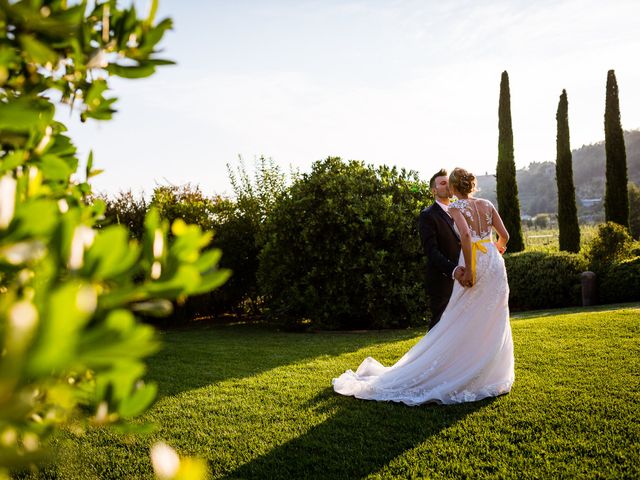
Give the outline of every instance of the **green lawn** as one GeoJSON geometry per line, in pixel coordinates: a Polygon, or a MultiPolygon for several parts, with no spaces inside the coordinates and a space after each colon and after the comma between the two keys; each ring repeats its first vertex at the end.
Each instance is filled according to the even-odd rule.
{"type": "MultiPolygon", "coordinates": [[[[556,226],[555,228],[537,229],[539,228],[523,228],[524,239],[527,250],[559,251],[559,230],[556,226]]],[[[580,243],[582,248],[593,239],[597,234],[598,229],[597,225],[580,225],[580,243]]]]}
{"type": "Polygon", "coordinates": [[[634,304],[611,309],[574,310],[528,313],[512,320],[516,361],[516,382],[510,395],[466,405],[409,407],[399,404],[361,401],[333,394],[330,379],[348,368],[355,368],[367,354],[391,364],[421,337],[423,329],[360,333],[326,333],[304,334],[281,333],[250,325],[207,326],[163,333],[165,349],[151,361],[150,378],[160,384],[160,398],[144,419],[159,423],[159,429],[149,437],[129,437],[102,430],[67,434],[55,442],[61,449],[58,466],[43,471],[37,478],[150,478],[149,445],[161,438],[184,454],[207,458],[214,478],[294,479],[317,478],[640,478],[640,305],[634,304]]]}

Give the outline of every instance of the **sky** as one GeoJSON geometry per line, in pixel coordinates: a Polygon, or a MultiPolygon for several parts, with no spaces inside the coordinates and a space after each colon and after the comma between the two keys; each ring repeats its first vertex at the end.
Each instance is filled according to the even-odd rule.
{"type": "MultiPolygon", "coordinates": [[[[271,157],[282,169],[309,172],[314,161],[333,156],[416,170],[425,181],[440,168],[464,167],[477,174],[494,173],[497,160],[499,83],[502,71],[509,73],[516,167],[523,168],[532,162],[555,161],[556,111],[562,89],[568,90],[571,148],[603,140],[606,71],[615,69],[619,89],[622,126],[626,129],[640,129],[639,0],[510,0],[343,0],[229,0],[160,0],[159,17],[172,16],[176,27],[163,38],[160,57],[177,61],[177,66],[162,67],[150,78],[139,80],[112,79],[111,86],[118,111],[112,121],[81,123],[62,106],[57,117],[68,125],[83,162],[93,149],[95,166],[106,171],[93,180],[94,191],[112,194],[130,189],[149,196],[156,185],[197,183],[206,195],[232,195],[226,164],[237,166],[240,156],[250,169],[257,156],[271,157]]],[[[143,0],[134,2],[144,13],[150,2],[143,0]]]]}

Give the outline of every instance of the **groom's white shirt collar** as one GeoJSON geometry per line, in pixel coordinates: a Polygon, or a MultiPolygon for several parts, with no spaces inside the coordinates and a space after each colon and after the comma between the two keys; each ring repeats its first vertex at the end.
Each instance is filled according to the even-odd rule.
{"type": "Polygon", "coordinates": [[[444,204],[436,199],[436,203],[444,210],[444,212],[448,214],[448,212],[449,206],[444,204]]]}

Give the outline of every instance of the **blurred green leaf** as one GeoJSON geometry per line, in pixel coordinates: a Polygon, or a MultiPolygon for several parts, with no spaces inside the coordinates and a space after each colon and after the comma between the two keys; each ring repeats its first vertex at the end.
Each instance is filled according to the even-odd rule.
{"type": "Polygon", "coordinates": [[[70,366],[70,362],[74,360],[81,330],[91,318],[95,310],[96,302],[96,292],[94,288],[81,282],[71,281],[62,285],[51,292],[50,297],[41,316],[41,324],[38,339],[28,363],[28,371],[33,375],[49,374],[70,366]]]}
{"type": "Polygon", "coordinates": [[[34,63],[44,65],[49,64],[55,67],[57,63],[58,59],[57,53],[31,35],[22,35],[19,37],[23,48],[27,55],[29,60],[34,63]]]}
{"type": "Polygon", "coordinates": [[[128,359],[123,361],[115,362],[110,358],[110,369],[101,371],[99,375],[97,375],[94,402],[107,401],[112,405],[116,405],[123,399],[130,395],[137,381],[145,372],[145,367],[142,362],[128,359]]]}
{"type": "Polygon", "coordinates": [[[78,357],[85,365],[97,370],[104,370],[115,364],[119,365],[142,358],[156,352],[160,346],[154,330],[151,326],[136,323],[134,316],[128,310],[118,309],[110,312],[104,322],[91,331],[84,334],[78,349],[78,357]]]}
{"type": "Polygon", "coordinates": [[[87,179],[89,178],[93,165],[93,152],[94,151],[90,150],[88,158],[87,163],[85,174],[87,179]]]}
{"type": "Polygon", "coordinates": [[[102,95],[107,89],[107,84],[105,80],[100,79],[93,82],[89,88],[85,98],[86,110],[81,115],[81,120],[86,120],[86,118],[92,118],[100,120],[106,120],[110,119],[115,110],[110,107],[118,100],[114,98],[107,99],[102,95]]]}
{"type": "Polygon", "coordinates": [[[90,109],[96,108],[104,99],[103,94],[108,88],[106,80],[102,79],[98,79],[91,83],[91,84],[85,98],[85,103],[88,107],[90,109]]]}
{"type": "Polygon", "coordinates": [[[228,280],[231,275],[231,271],[226,269],[221,269],[214,272],[209,273],[203,276],[200,283],[186,292],[189,295],[196,295],[208,292],[224,284],[228,280]]]}
{"type": "Polygon", "coordinates": [[[61,180],[67,180],[72,173],[75,172],[76,168],[68,163],[57,155],[47,154],[41,157],[40,167],[45,177],[54,181],[61,180]]]}
{"type": "Polygon", "coordinates": [[[118,412],[122,418],[131,418],[139,415],[145,411],[150,406],[157,394],[157,386],[154,384],[146,384],[134,391],[134,393],[128,397],[125,397],[120,403],[118,407],[118,412]]]}
{"type": "Polygon", "coordinates": [[[124,66],[116,64],[108,64],[107,70],[110,74],[125,78],[133,79],[138,78],[142,78],[147,77],[151,75],[155,72],[155,65],[148,63],[144,63],[136,66],[124,66]]]}
{"type": "Polygon", "coordinates": [[[48,16],[43,16],[38,5],[31,5],[31,2],[22,1],[13,3],[7,2],[3,2],[2,6],[8,20],[12,23],[20,27],[29,29],[30,31],[42,33],[51,38],[61,40],[71,38],[77,31],[78,26],[82,21],[84,13],[86,9],[86,0],[69,8],[60,9],[59,7],[55,10],[53,14],[48,16]]]}
{"type": "Polygon", "coordinates": [[[136,243],[130,242],[128,232],[126,228],[120,225],[114,225],[101,230],[97,235],[93,243],[85,255],[85,263],[82,271],[96,280],[108,280],[116,277],[130,270],[135,266],[140,254],[140,248],[136,243]]]}
{"type": "Polygon", "coordinates": [[[15,150],[10,152],[4,157],[0,161],[0,174],[5,172],[10,171],[23,164],[27,160],[26,152],[22,150],[15,150]]]}
{"type": "Polygon", "coordinates": [[[52,232],[57,223],[58,207],[56,202],[48,199],[41,199],[19,204],[16,209],[14,220],[10,228],[9,235],[16,240],[32,237],[39,238],[52,232]],[[38,219],[38,221],[33,221],[33,219],[38,219]]]}
{"type": "Polygon", "coordinates": [[[165,18],[155,26],[149,29],[142,37],[140,46],[139,46],[137,58],[144,58],[153,53],[155,47],[163,37],[167,30],[173,29],[173,21],[169,18],[165,18]]]}
{"type": "Polygon", "coordinates": [[[18,52],[15,49],[5,45],[0,45],[0,65],[5,67],[12,68],[16,67],[20,59],[18,52]]]}
{"type": "Polygon", "coordinates": [[[222,256],[222,251],[219,249],[211,249],[201,254],[198,259],[195,263],[200,272],[204,272],[212,268],[217,265],[219,261],[222,256]]]}
{"type": "Polygon", "coordinates": [[[16,132],[27,131],[34,129],[42,129],[52,122],[54,113],[54,108],[51,103],[43,99],[35,99],[26,97],[22,97],[5,103],[0,102],[0,130],[7,130],[16,132]]]}
{"type": "Polygon", "coordinates": [[[182,293],[186,293],[197,288],[200,281],[201,277],[196,267],[182,264],[177,268],[176,272],[170,279],[161,281],[153,282],[145,286],[144,289],[150,296],[167,297],[167,296],[174,297],[182,293]]]}
{"type": "Polygon", "coordinates": [[[147,63],[157,66],[167,66],[176,65],[176,62],[174,61],[162,59],[149,59],[148,58],[147,63]]]}
{"type": "Polygon", "coordinates": [[[74,156],[77,150],[73,144],[70,138],[59,133],[53,136],[53,143],[45,152],[51,154],[61,157],[74,156]]]}

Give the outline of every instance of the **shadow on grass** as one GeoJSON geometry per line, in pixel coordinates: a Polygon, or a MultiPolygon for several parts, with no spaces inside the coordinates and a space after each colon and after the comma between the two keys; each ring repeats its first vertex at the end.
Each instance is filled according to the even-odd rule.
{"type": "Polygon", "coordinates": [[[230,479],[292,479],[360,478],[377,472],[399,455],[418,446],[475,411],[481,410],[493,402],[493,398],[466,404],[445,406],[430,404],[417,407],[409,407],[399,403],[367,401],[336,395],[329,386],[315,398],[309,408],[333,413],[329,419],[298,437],[272,450],[267,454],[241,466],[223,478],[230,479]]]}
{"type": "Polygon", "coordinates": [[[176,394],[226,380],[250,377],[280,366],[309,361],[315,357],[334,356],[368,347],[414,338],[423,333],[420,329],[337,334],[333,333],[308,334],[279,332],[255,325],[235,325],[231,326],[198,326],[187,329],[169,331],[161,334],[163,349],[148,361],[149,371],[147,379],[156,382],[159,388],[159,398],[176,394]]]}

